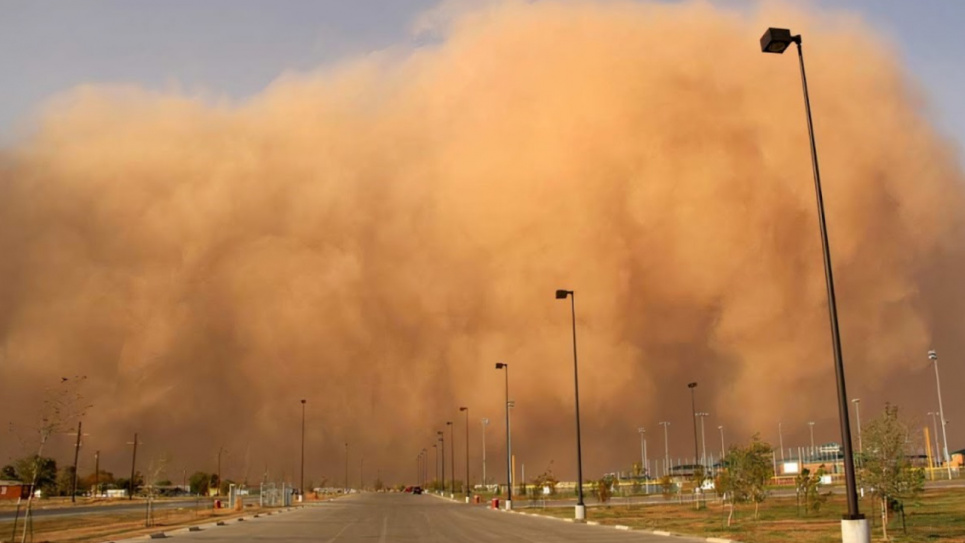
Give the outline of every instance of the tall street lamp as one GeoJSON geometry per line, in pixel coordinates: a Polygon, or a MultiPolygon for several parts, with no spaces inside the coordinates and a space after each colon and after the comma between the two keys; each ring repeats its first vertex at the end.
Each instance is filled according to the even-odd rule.
{"type": "Polygon", "coordinates": [[[460,407],[459,410],[465,412],[466,416],[465,423],[466,421],[465,458],[465,471],[466,475],[465,482],[465,495],[466,504],[470,502],[469,472],[469,407],[460,407]]]}
{"type": "Polygon", "coordinates": [[[842,537],[845,542],[870,542],[870,533],[866,518],[859,512],[847,399],[845,377],[838,321],[831,260],[824,209],[815,139],[802,48],[802,40],[800,35],[792,35],[789,29],[769,28],[760,39],[762,51],[766,53],[783,53],[791,43],[796,43],[797,47],[809,138],[820,231],[822,243],[832,341],[838,397],[838,404],[844,460],[848,513],[842,518],[842,537]]]}
{"type": "Polygon", "coordinates": [[[454,483],[454,474],[455,470],[454,457],[454,450],[455,446],[454,435],[454,423],[451,421],[446,421],[446,425],[449,427],[450,433],[450,467],[451,465],[450,474],[450,498],[454,498],[454,492],[455,488],[454,483]]]}
{"type": "Polygon", "coordinates": [[[583,498],[582,477],[582,466],[581,443],[579,401],[578,372],[575,315],[575,292],[571,290],[557,289],[555,295],[556,299],[565,299],[569,296],[571,303],[572,327],[574,362],[575,403],[576,421],[577,461],[577,486],[578,502],[575,508],[575,520],[585,520],[585,507],[583,498]]]}
{"type": "Polygon", "coordinates": [[[646,432],[644,427],[639,427],[638,432],[640,436],[641,442],[641,451],[642,471],[645,475],[649,475],[648,470],[647,446],[646,437],[646,432]]]}
{"type": "Polygon", "coordinates": [[[485,442],[486,432],[486,428],[490,422],[488,418],[481,418],[482,430],[481,438],[482,450],[482,477],[484,488],[488,483],[486,469],[486,446],[485,442]]]}
{"type": "Polygon", "coordinates": [[[438,440],[441,444],[441,494],[445,493],[446,482],[445,461],[445,448],[444,431],[437,431],[438,440]]]}
{"type": "Polygon", "coordinates": [[[704,421],[705,417],[709,416],[709,413],[703,412],[699,412],[695,415],[700,418],[701,448],[701,463],[706,469],[707,461],[706,445],[705,434],[705,425],[704,421]]]}
{"type": "Polygon", "coordinates": [[[697,382],[692,382],[687,385],[691,392],[692,406],[694,441],[694,462],[697,463],[698,453],[697,428],[697,414],[695,406],[695,390],[697,386],[697,382]]]}
{"type": "Polygon", "coordinates": [[[951,468],[948,448],[946,426],[947,421],[944,415],[938,367],[938,357],[935,350],[929,350],[928,355],[929,359],[933,362],[936,378],[936,384],[939,406],[939,415],[941,423],[942,436],[943,440],[943,459],[948,471],[948,478],[951,479],[951,468]]]}
{"type": "Polygon", "coordinates": [[[812,458],[815,454],[814,429],[815,422],[813,421],[808,422],[810,437],[810,454],[812,458]]]}
{"type": "Polygon", "coordinates": [[[304,496],[304,468],[305,446],[305,411],[306,399],[301,399],[302,411],[301,443],[301,458],[300,481],[300,490],[301,496],[304,496]]]}
{"type": "Polygon", "coordinates": [[[505,505],[505,510],[512,510],[512,505],[511,456],[510,412],[509,404],[508,369],[508,364],[499,362],[494,365],[497,370],[501,369],[505,370],[505,392],[506,448],[506,453],[507,457],[506,464],[507,497],[505,505]]]}
{"type": "Polygon", "coordinates": [[[723,465],[723,461],[726,455],[726,450],[724,438],[724,427],[720,424],[717,429],[720,431],[721,443],[721,466],[723,465]]]}
{"type": "Polygon", "coordinates": [[[348,453],[349,445],[347,442],[344,444],[345,450],[345,492],[347,495],[349,488],[349,480],[348,453]]]}
{"type": "Polygon", "coordinates": [[[433,466],[434,471],[433,472],[433,477],[435,481],[438,481],[439,473],[439,458],[438,443],[432,444],[434,461],[433,466]]]}
{"type": "Polygon", "coordinates": [[[670,475],[670,463],[668,439],[668,429],[670,422],[666,421],[662,421],[658,423],[663,426],[664,430],[665,438],[665,454],[664,475],[666,476],[670,475]]]}
{"type": "Polygon", "coordinates": [[[782,465],[785,461],[784,452],[783,441],[782,422],[779,422],[779,445],[781,449],[781,457],[782,465]]]}
{"type": "Polygon", "coordinates": [[[856,419],[857,432],[859,444],[859,454],[863,453],[862,432],[861,422],[860,415],[860,398],[855,398],[850,401],[855,405],[856,419]]]}

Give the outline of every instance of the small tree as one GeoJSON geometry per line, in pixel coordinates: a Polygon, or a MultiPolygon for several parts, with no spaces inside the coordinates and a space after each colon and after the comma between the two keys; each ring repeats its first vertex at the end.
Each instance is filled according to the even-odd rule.
{"type": "Polygon", "coordinates": [[[826,501],[830,493],[826,494],[820,494],[819,487],[822,478],[826,473],[825,465],[821,465],[816,472],[812,473],[809,469],[805,468],[798,475],[795,480],[797,493],[796,494],[799,512],[801,504],[803,503],[806,516],[810,512],[818,512],[826,501]]]}
{"type": "Polygon", "coordinates": [[[57,481],[58,469],[55,459],[33,455],[15,460],[14,464],[16,479],[26,483],[32,483],[35,490],[40,490],[43,496],[49,496],[55,494],[57,489],[57,481]]]}
{"type": "Polygon", "coordinates": [[[189,479],[190,490],[192,494],[197,494],[206,493],[211,486],[211,476],[204,472],[199,471],[191,475],[189,479]]]}
{"type": "Polygon", "coordinates": [[[672,479],[669,475],[663,475],[659,481],[661,492],[665,500],[669,500],[673,497],[676,492],[676,485],[672,479]]]}
{"type": "Polygon", "coordinates": [[[608,474],[596,482],[596,495],[600,502],[605,504],[609,502],[612,496],[613,489],[617,482],[615,477],[612,474],[608,474]]]}
{"type": "Polygon", "coordinates": [[[861,483],[871,488],[872,495],[879,501],[882,521],[882,537],[888,540],[887,529],[889,510],[900,510],[903,516],[903,501],[916,498],[924,489],[925,476],[923,470],[913,467],[908,457],[909,447],[909,434],[907,426],[898,419],[898,407],[887,404],[881,416],[870,422],[863,430],[864,452],[860,457],[862,468],[859,473],[861,483]]]}
{"type": "Polygon", "coordinates": [[[754,503],[755,507],[754,518],[758,518],[759,506],[767,497],[766,485],[773,475],[773,470],[770,458],[772,449],[769,444],[760,440],[759,436],[755,435],[746,447],[734,446],[728,453],[725,460],[727,468],[718,476],[719,492],[723,492],[724,496],[730,498],[730,513],[728,517],[728,526],[730,526],[734,513],[734,506],[738,503],[754,503]]]}

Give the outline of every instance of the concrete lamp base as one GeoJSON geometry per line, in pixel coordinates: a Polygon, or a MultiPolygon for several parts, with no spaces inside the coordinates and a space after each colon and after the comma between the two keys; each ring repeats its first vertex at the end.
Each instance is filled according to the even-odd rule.
{"type": "Polygon", "coordinates": [[[580,521],[584,521],[586,517],[585,516],[586,511],[585,510],[585,505],[575,505],[575,520],[580,521]]]}
{"type": "Polygon", "coordinates": [[[511,500],[506,500],[504,503],[504,507],[506,511],[511,511],[512,509],[512,504],[511,500]]]}
{"type": "Polygon", "coordinates": [[[854,520],[844,519],[841,522],[842,543],[870,543],[870,533],[868,519],[863,518],[854,520]]]}

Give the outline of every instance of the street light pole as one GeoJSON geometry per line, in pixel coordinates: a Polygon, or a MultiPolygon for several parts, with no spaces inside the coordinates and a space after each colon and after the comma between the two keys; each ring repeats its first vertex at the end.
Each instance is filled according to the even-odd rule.
{"type": "Polygon", "coordinates": [[[708,413],[704,412],[700,412],[696,414],[700,418],[701,440],[701,465],[706,468],[707,466],[706,440],[705,439],[705,417],[710,415],[708,413]]]}
{"type": "Polygon", "coordinates": [[[645,427],[639,427],[638,432],[640,436],[641,444],[641,460],[642,464],[641,469],[642,473],[646,474],[647,465],[646,452],[646,448],[645,427]]]}
{"type": "Polygon", "coordinates": [[[779,422],[779,443],[781,450],[781,457],[782,465],[785,461],[784,452],[783,441],[782,422],[779,422]]]}
{"type": "Polygon", "coordinates": [[[437,442],[432,444],[434,461],[433,468],[433,473],[434,481],[438,481],[439,473],[439,460],[438,462],[439,455],[438,446],[437,442]]]}
{"type": "Polygon", "coordinates": [[[465,471],[466,475],[465,482],[465,495],[466,503],[470,502],[469,472],[469,407],[460,407],[459,410],[465,412],[466,416],[465,420],[466,424],[465,448],[465,471]]]}
{"type": "Polygon", "coordinates": [[[437,431],[438,438],[441,445],[441,476],[442,474],[441,483],[441,494],[444,495],[445,493],[446,482],[445,465],[445,448],[444,431],[437,431]]]}
{"type": "Polygon", "coordinates": [[[494,365],[497,370],[501,369],[505,370],[505,405],[506,435],[506,452],[507,458],[506,463],[507,499],[505,505],[506,510],[512,510],[512,484],[511,471],[512,467],[511,460],[511,444],[509,394],[508,379],[508,364],[499,362],[494,365]]]}
{"type": "Polygon", "coordinates": [[[670,422],[666,421],[662,421],[658,423],[663,426],[664,430],[665,438],[665,454],[664,475],[666,476],[670,475],[670,468],[668,436],[668,429],[670,422]]]}
{"type": "Polygon", "coordinates": [[[345,448],[345,493],[347,494],[349,490],[349,480],[348,453],[349,445],[347,442],[344,444],[345,448]]]}
{"type": "Polygon", "coordinates": [[[482,447],[482,472],[483,486],[485,487],[488,483],[486,469],[486,446],[485,442],[486,432],[486,428],[489,423],[489,418],[482,418],[481,420],[482,430],[481,439],[482,447]]]}
{"type": "Polygon", "coordinates": [[[760,40],[762,52],[783,53],[791,43],[796,43],[797,47],[809,138],[820,232],[822,244],[832,342],[838,398],[838,405],[844,460],[848,514],[842,518],[842,537],[844,541],[866,543],[871,540],[866,518],[859,512],[853,453],[851,440],[850,421],[847,405],[847,396],[831,259],[824,208],[815,138],[802,49],[802,40],[800,35],[792,36],[788,29],[769,28],[760,40]]]}
{"type": "Polygon", "coordinates": [[[718,428],[720,432],[721,440],[721,467],[723,467],[723,461],[726,455],[726,450],[724,438],[724,428],[721,424],[718,428]]]}
{"type": "Polygon", "coordinates": [[[697,382],[692,382],[687,385],[691,391],[693,424],[694,440],[694,462],[697,463],[698,453],[697,428],[697,414],[695,406],[695,390],[697,386],[697,382]]]}
{"type": "Polygon", "coordinates": [[[814,429],[815,422],[813,421],[808,422],[810,437],[810,455],[813,459],[815,452],[814,429]]]}
{"type": "Polygon", "coordinates": [[[450,430],[450,463],[451,467],[450,472],[450,498],[454,498],[454,492],[455,488],[454,483],[455,466],[454,461],[454,451],[455,447],[454,434],[454,423],[451,421],[447,421],[446,424],[450,430]]]}
{"type": "Polygon", "coordinates": [[[948,471],[948,478],[952,479],[951,469],[946,430],[946,419],[944,415],[938,367],[938,358],[935,350],[929,350],[928,355],[929,359],[933,362],[935,371],[937,392],[939,405],[939,413],[941,424],[943,443],[943,456],[944,462],[948,471]]]}
{"type": "Polygon", "coordinates": [[[575,508],[575,519],[581,521],[585,519],[585,508],[583,496],[582,480],[582,466],[581,443],[579,400],[577,353],[575,315],[575,292],[571,290],[558,289],[555,295],[557,299],[565,299],[569,296],[571,303],[574,367],[575,404],[576,426],[577,456],[577,490],[578,502],[575,508]]]}
{"type": "Polygon", "coordinates": [[[304,470],[305,448],[305,413],[306,399],[301,399],[302,411],[301,440],[301,459],[300,482],[300,492],[301,496],[304,496],[304,470]]]}
{"type": "Polygon", "coordinates": [[[859,454],[863,453],[862,432],[861,422],[860,417],[860,398],[855,398],[851,400],[855,406],[856,418],[857,432],[859,444],[859,454]]]}

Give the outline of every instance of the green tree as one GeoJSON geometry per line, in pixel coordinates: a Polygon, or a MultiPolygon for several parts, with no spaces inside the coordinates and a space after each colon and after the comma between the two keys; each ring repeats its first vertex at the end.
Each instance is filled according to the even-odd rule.
{"type": "Polygon", "coordinates": [[[19,480],[28,483],[33,482],[36,489],[41,490],[43,496],[50,496],[55,494],[57,490],[57,468],[56,461],[50,458],[34,455],[18,459],[14,463],[15,471],[19,480]]]}
{"type": "Polygon", "coordinates": [[[0,470],[0,479],[7,480],[18,480],[19,478],[17,474],[16,469],[13,465],[4,465],[0,470]]]}
{"type": "Polygon", "coordinates": [[[826,473],[826,468],[823,463],[814,474],[808,469],[804,467],[795,480],[797,491],[798,510],[803,501],[806,516],[810,512],[819,512],[821,508],[828,498],[831,493],[821,494],[819,488],[822,478],[826,473]]]}
{"type": "Polygon", "coordinates": [[[69,496],[73,487],[74,475],[74,466],[68,466],[58,471],[57,479],[57,487],[56,491],[58,496],[69,496]]]}
{"type": "Polygon", "coordinates": [[[772,448],[768,443],[761,441],[759,435],[755,435],[746,447],[735,446],[730,449],[724,461],[727,467],[717,478],[718,492],[722,492],[726,499],[730,499],[730,513],[728,517],[728,526],[730,525],[734,514],[735,503],[751,503],[755,505],[754,518],[758,518],[759,506],[767,497],[766,485],[773,475],[772,463],[770,459],[772,448]]]}
{"type": "Polygon", "coordinates": [[[596,482],[596,495],[600,502],[605,504],[609,502],[612,497],[613,490],[617,482],[616,478],[611,474],[608,474],[596,482]]]}
{"type": "Polygon", "coordinates": [[[909,452],[909,428],[898,418],[898,407],[886,404],[884,412],[863,428],[864,453],[860,455],[861,465],[859,476],[862,485],[870,487],[873,497],[879,501],[882,520],[882,537],[888,540],[887,527],[890,510],[900,511],[903,516],[903,505],[905,501],[916,498],[924,489],[925,476],[923,470],[912,466],[908,456],[909,452]]]}
{"type": "Polygon", "coordinates": [[[207,494],[208,490],[211,486],[211,474],[199,471],[191,475],[189,479],[190,490],[192,494],[207,494]]]}

